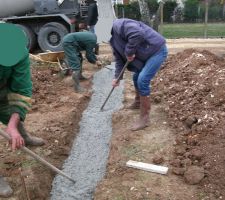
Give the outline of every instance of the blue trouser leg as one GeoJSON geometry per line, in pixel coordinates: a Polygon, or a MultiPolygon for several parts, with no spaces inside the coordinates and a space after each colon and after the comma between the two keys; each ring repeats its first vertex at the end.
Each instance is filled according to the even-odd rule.
{"type": "Polygon", "coordinates": [[[167,56],[168,53],[166,45],[164,45],[161,49],[147,60],[144,66],[140,72],[134,73],[133,78],[134,85],[135,87],[138,91],[141,96],[149,96],[151,91],[150,87],[150,83],[153,78],[160,68],[162,64],[165,60],[167,56]]]}
{"type": "Polygon", "coordinates": [[[77,47],[70,43],[63,43],[63,47],[65,54],[65,56],[67,60],[69,65],[72,69],[74,71],[80,71],[81,67],[81,62],[80,53],[77,48],[77,47]]]}

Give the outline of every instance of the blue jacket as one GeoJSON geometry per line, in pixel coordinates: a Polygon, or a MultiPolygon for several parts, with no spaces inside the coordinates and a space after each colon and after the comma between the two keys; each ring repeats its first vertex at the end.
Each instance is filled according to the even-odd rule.
{"type": "Polygon", "coordinates": [[[141,70],[144,66],[146,61],[160,49],[165,43],[164,37],[150,27],[139,21],[124,18],[122,19],[118,19],[114,21],[113,26],[111,32],[112,36],[110,40],[110,43],[113,49],[114,57],[115,57],[116,65],[115,78],[118,77],[126,61],[126,56],[131,56],[135,53],[135,59],[129,64],[128,69],[130,71],[136,72],[141,70]]]}

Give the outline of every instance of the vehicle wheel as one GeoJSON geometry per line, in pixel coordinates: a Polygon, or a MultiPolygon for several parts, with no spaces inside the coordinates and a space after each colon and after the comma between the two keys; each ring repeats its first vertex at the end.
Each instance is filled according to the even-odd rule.
{"type": "Polygon", "coordinates": [[[63,50],[62,45],[62,40],[65,35],[69,33],[68,32],[67,28],[63,25],[59,23],[55,22],[51,22],[44,25],[40,30],[38,34],[38,42],[40,47],[42,51],[46,51],[49,50],[54,52],[63,50]]]}
{"type": "Polygon", "coordinates": [[[24,32],[28,40],[27,47],[30,52],[32,52],[35,48],[37,44],[37,39],[35,34],[28,26],[21,24],[16,24],[17,26],[21,28],[24,32]]]}

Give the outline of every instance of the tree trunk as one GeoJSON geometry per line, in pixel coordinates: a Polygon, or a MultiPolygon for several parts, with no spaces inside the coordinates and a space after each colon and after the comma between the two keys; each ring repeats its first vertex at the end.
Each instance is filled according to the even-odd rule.
{"type": "Polygon", "coordinates": [[[225,1],[223,1],[223,19],[225,19],[225,1]]]}
{"type": "Polygon", "coordinates": [[[208,33],[208,12],[209,4],[208,0],[205,0],[205,16],[204,31],[204,38],[205,38],[209,37],[206,35],[208,35],[207,31],[208,33]]]}
{"type": "Polygon", "coordinates": [[[146,24],[150,26],[151,26],[151,25],[150,15],[148,7],[147,0],[138,0],[140,10],[141,16],[142,21],[146,24]]]}

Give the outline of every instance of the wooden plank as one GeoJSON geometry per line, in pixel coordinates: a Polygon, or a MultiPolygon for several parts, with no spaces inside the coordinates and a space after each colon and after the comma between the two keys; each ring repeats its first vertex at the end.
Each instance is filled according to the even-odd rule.
{"type": "Polygon", "coordinates": [[[167,174],[168,171],[168,167],[160,166],[146,163],[140,162],[129,160],[126,164],[126,166],[134,168],[143,170],[155,173],[164,174],[164,175],[167,174]]]}

